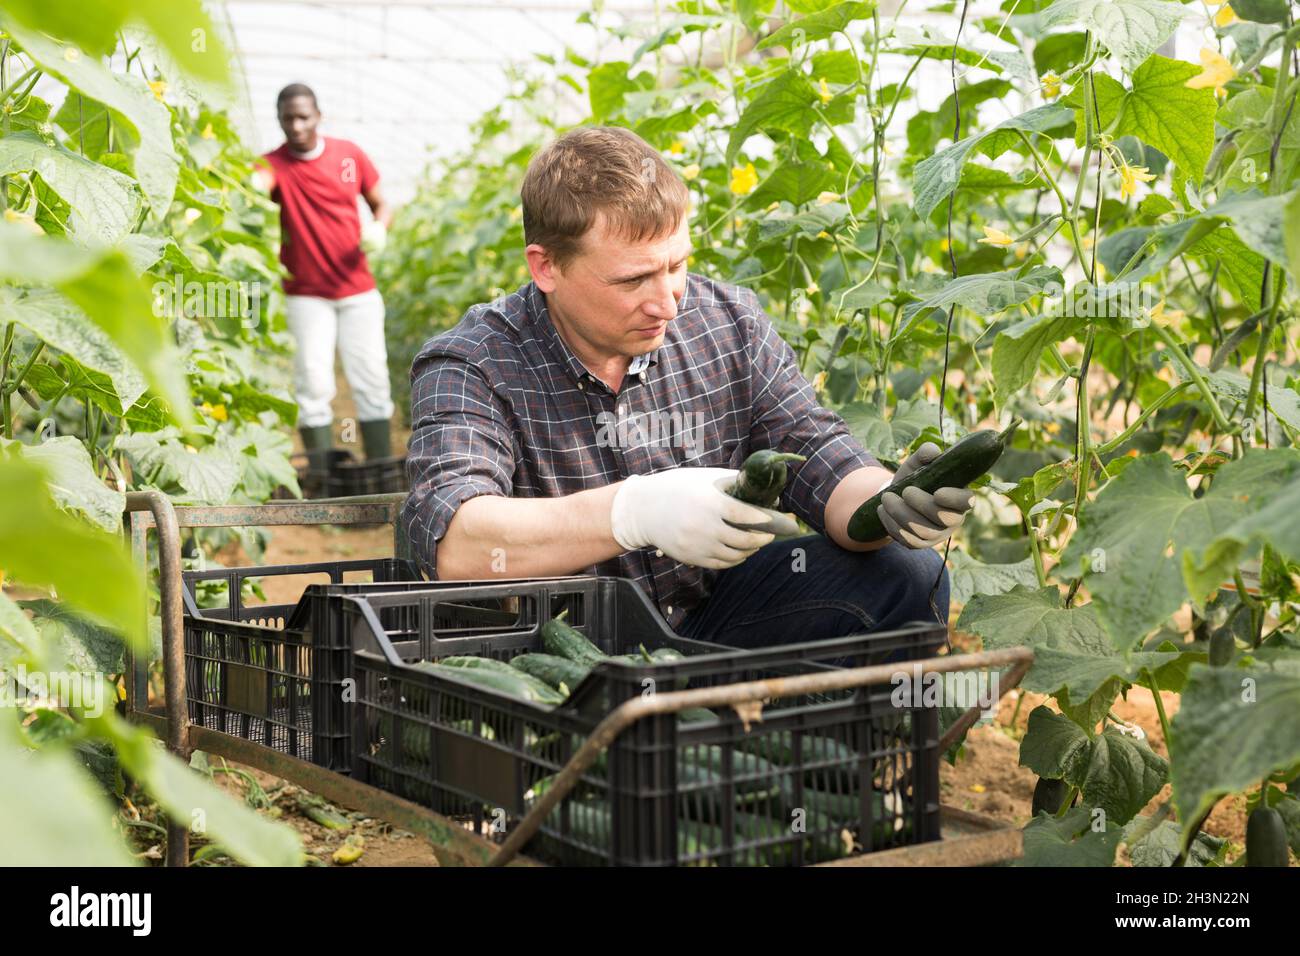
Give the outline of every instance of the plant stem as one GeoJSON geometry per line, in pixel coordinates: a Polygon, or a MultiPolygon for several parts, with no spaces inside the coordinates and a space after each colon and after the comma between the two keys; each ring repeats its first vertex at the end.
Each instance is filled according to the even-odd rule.
{"type": "Polygon", "coordinates": [[[1038,538],[1037,529],[1027,514],[1024,519],[1034,563],[1036,574],[1040,588],[1046,586],[1047,581],[1044,563],[1038,538]]]}
{"type": "Polygon", "coordinates": [[[1102,455],[1107,454],[1122,445],[1137,432],[1143,423],[1161,407],[1174,397],[1192,386],[1192,382],[1184,382],[1170,388],[1151,403],[1139,416],[1134,422],[1118,435],[1096,447],[1095,451],[1102,455]]]}
{"type": "Polygon", "coordinates": [[[1148,689],[1151,691],[1160,722],[1166,749],[1168,751],[1170,736],[1170,729],[1169,722],[1161,696],[1154,675],[1150,675],[1147,685],[1148,689]]]}
{"type": "Polygon", "coordinates": [[[1232,433],[1232,427],[1223,412],[1213,392],[1198,367],[1194,364],[1168,330],[1156,322],[1152,322],[1150,327],[1165,346],[1170,350],[1201,393],[1210,407],[1215,423],[1223,433],[1232,433]]]}

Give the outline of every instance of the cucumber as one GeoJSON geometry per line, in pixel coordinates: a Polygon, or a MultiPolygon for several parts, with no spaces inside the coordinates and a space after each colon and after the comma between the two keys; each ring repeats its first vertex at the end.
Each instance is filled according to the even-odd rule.
{"type": "Polygon", "coordinates": [[[791,820],[776,820],[768,817],[742,813],[735,813],[736,841],[751,843],[756,841],[779,840],[784,838],[785,842],[736,850],[735,859],[739,865],[790,866],[795,864],[795,846],[803,842],[803,863],[823,862],[847,856],[847,848],[840,834],[841,828],[821,814],[811,811],[803,817],[805,829],[801,840],[791,839],[797,835],[791,828],[791,820]]]}
{"type": "MultiPolygon", "coordinates": [[[[858,753],[833,738],[804,733],[801,742],[801,761],[806,768],[804,778],[809,786],[824,787],[843,792],[852,792],[856,789],[858,753]],[[831,763],[839,765],[819,768],[808,765],[831,763]]],[[[794,731],[779,731],[774,733],[749,735],[736,745],[737,749],[759,756],[780,766],[787,767],[795,764],[794,731]]]]}
{"type": "Polygon", "coordinates": [[[526,653],[512,658],[509,666],[543,681],[550,686],[558,690],[561,684],[565,684],[570,692],[590,673],[590,667],[557,655],[526,653]]]}
{"type": "Polygon", "coordinates": [[[549,706],[559,705],[565,698],[545,683],[522,672],[504,673],[496,670],[478,667],[449,666],[442,663],[418,662],[411,666],[429,673],[469,682],[515,698],[549,706]]]}
{"type": "MultiPolygon", "coordinates": [[[[594,852],[604,855],[609,851],[613,817],[604,801],[587,801],[568,799],[566,803],[569,809],[567,838],[577,841],[594,852]]],[[[709,865],[708,861],[699,859],[717,851],[723,845],[723,830],[717,825],[679,818],[676,823],[678,860],[685,865],[709,865]]],[[[565,858],[565,850],[573,853],[572,847],[561,847],[552,835],[540,831],[530,842],[526,852],[565,858]]],[[[546,827],[560,833],[564,817],[562,805],[556,807],[547,818],[546,827]]],[[[549,782],[549,777],[533,787],[534,800],[542,794],[549,782]]]]}
{"type": "Polygon", "coordinates": [[[876,541],[887,534],[877,512],[886,491],[899,493],[906,487],[918,487],[930,493],[944,487],[965,487],[991,469],[1008,445],[1021,421],[1014,418],[1009,426],[1000,433],[987,429],[974,432],[961,439],[933,460],[902,480],[892,484],[867,500],[855,511],[848,524],[848,536],[856,542],[876,541]]]}
{"type": "Polygon", "coordinates": [[[801,462],[806,460],[805,456],[765,449],[750,454],[740,468],[736,482],[728,491],[729,495],[748,504],[769,508],[776,506],[787,479],[786,462],[795,461],[801,462]]]}
{"type": "Polygon", "coordinates": [[[436,662],[446,666],[462,668],[477,668],[494,671],[499,673],[514,674],[514,670],[509,663],[491,658],[476,656],[448,656],[436,662]]]}
{"type": "Polygon", "coordinates": [[[583,635],[566,624],[563,619],[568,613],[567,607],[560,615],[542,625],[541,630],[542,643],[546,652],[591,667],[608,657],[583,635]]]}
{"type": "Polygon", "coordinates": [[[1246,837],[1246,865],[1250,867],[1285,867],[1289,866],[1287,833],[1285,823],[1279,811],[1274,808],[1259,806],[1248,817],[1246,837]]]}
{"type": "Polygon", "coordinates": [[[1071,788],[1064,780],[1045,778],[1040,777],[1034,789],[1031,807],[1031,815],[1036,818],[1041,811],[1053,816],[1059,812],[1060,808],[1071,788]]]}
{"type": "Polygon", "coordinates": [[[1224,627],[1213,634],[1210,640],[1209,651],[1209,664],[1214,667],[1222,667],[1230,663],[1236,652],[1236,641],[1229,627],[1224,627]]]}
{"type": "MultiPolygon", "coordinates": [[[[894,793],[887,794],[873,788],[869,795],[873,825],[873,847],[879,847],[896,841],[911,831],[911,816],[901,812],[900,797],[894,793]]],[[[857,794],[826,792],[808,788],[804,792],[803,800],[809,810],[841,827],[855,829],[860,826],[862,819],[862,810],[860,798],[857,794]]]]}

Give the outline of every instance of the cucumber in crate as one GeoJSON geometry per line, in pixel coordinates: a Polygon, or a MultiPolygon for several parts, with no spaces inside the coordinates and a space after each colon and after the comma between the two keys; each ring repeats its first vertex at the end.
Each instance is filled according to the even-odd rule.
{"type": "MultiPolygon", "coordinates": [[[[357,694],[353,764],[355,777],[419,802],[497,840],[524,815],[605,716],[649,687],[693,689],[834,670],[840,660],[858,665],[929,657],[945,642],[942,629],[925,624],[820,643],[748,650],[696,642],[673,633],[634,582],[610,576],[501,584],[464,584],[432,592],[376,593],[346,597],[357,694]],[[518,608],[516,626],[477,627],[458,608],[491,608],[494,602],[518,608]],[[410,626],[402,634],[386,632],[379,622],[401,612],[410,626]]],[[[766,701],[760,721],[745,725],[730,707],[647,716],[624,728],[551,813],[526,851],[550,862],[615,865],[795,865],[938,838],[938,716],[933,710],[897,711],[887,684],[766,701]]]]}

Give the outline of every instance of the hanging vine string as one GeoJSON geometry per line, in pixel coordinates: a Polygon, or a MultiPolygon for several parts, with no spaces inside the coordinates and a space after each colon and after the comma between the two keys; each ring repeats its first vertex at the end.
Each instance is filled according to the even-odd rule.
{"type": "MultiPolygon", "coordinates": [[[[950,62],[950,73],[953,93],[954,115],[953,143],[961,139],[961,112],[957,68],[957,55],[962,34],[968,14],[969,0],[963,0],[959,23],[953,46],[950,62]]],[[[952,303],[948,307],[946,319],[942,368],[940,384],[937,419],[940,442],[947,445],[943,424],[950,355],[951,334],[956,305],[952,303]]],[[[929,593],[930,607],[938,622],[947,629],[946,616],[940,613],[935,600],[945,572],[952,541],[951,534],[944,542],[943,558],[929,593]]],[[[954,251],[952,226],[954,201],[956,193],[955,187],[948,195],[946,214],[946,240],[951,276],[954,281],[958,278],[958,268],[954,251]]],[[[951,646],[946,632],[945,643],[947,650],[951,653],[951,646]]],[[[960,164],[951,175],[960,176],[960,164]]]]}

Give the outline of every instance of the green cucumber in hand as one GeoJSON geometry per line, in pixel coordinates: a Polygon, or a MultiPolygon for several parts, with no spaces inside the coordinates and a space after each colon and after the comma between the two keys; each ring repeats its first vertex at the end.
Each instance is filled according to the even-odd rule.
{"type": "Polygon", "coordinates": [[[963,488],[990,470],[1009,444],[1015,431],[1022,422],[1015,418],[1003,432],[986,429],[974,432],[964,437],[931,461],[900,481],[894,482],[859,506],[848,523],[848,535],[853,540],[863,542],[878,540],[886,535],[886,530],[878,515],[883,493],[890,491],[897,493],[908,487],[918,487],[930,493],[945,487],[963,488]]]}
{"type": "Polygon", "coordinates": [[[741,466],[736,482],[728,491],[729,495],[748,504],[766,508],[775,507],[787,480],[786,462],[793,461],[801,462],[806,460],[805,456],[789,453],[780,453],[768,448],[750,454],[741,466]]]}

